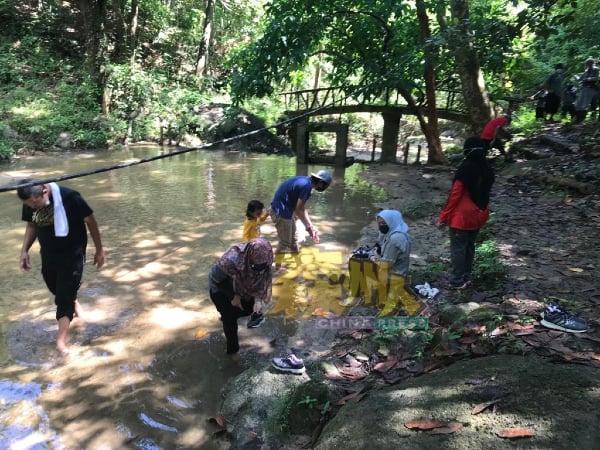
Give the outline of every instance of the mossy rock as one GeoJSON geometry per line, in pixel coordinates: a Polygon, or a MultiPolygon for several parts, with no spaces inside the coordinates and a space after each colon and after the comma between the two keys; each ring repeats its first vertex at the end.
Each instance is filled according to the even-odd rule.
{"type": "Polygon", "coordinates": [[[322,412],[324,407],[330,401],[329,392],[326,385],[316,380],[311,380],[300,385],[296,386],[290,395],[287,411],[287,415],[288,431],[292,434],[310,434],[320,422],[322,412]]]}

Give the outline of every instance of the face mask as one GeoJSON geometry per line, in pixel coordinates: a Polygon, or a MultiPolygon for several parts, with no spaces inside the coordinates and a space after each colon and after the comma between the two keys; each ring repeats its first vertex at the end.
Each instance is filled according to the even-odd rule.
{"type": "Polygon", "coordinates": [[[379,231],[383,234],[387,234],[389,231],[389,226],[387,225],[378,225],[378,227],[379,231]]]}
{"type": "Polygon", "coordinates": [[[250,268],[251,267],[254,271],[260,272],[266,270],[269,266],[269,264],[267,263],[264,263],[260,264],[251,264],[250,268]]]}

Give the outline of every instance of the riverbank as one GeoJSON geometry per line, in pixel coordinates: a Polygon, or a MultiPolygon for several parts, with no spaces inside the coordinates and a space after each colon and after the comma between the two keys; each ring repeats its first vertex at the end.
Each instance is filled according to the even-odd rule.
{"type": "MultiPolygon", "coordinates": [[[[442,290],[431,303],[430,332],[421,335],[422,346],[408,333],[381,335],[368,330],[308,335],[308,325],[286,343],[298,350],[307,362],[308,374],[305,379],[277,374],[264,365],[244,377],[245,389],[271,384],[277,396],[263,390],[262,405],[285,426],[286,433],[268,432],[269,424],[255,421],[251,439],[243,425],[231,431],[233,436],[244,436],[248,442],[277,443],[278,448],[332,448],[342,442],[346,448],[386,448],[397,445],[398,437],[411,448],[430,448],[434,445],[450,445],[456,448],[515,448],[510,439],[498,436],[507,427],[531,448],[571,448],[576,441],[582,449],[599,440],[597,419],[587,414],[599,392],[600,344],[598,305],[600,298],[593,279],[600,253],[598,191],[586,194],[541,182],[543,176],[568,167],[598,170],[598,162],[570,140],[568,152],[540,146],[539,141],[519,143],[531,150],[548,154],[542,161],[519,158],[512,166],[496,161],[497,178],[492,197],[493,218],[487,232],[496,245],[507,275],[498,284],[475,284],[472,290],[458,292],[442,290]],[[539,314],[549,301],[557,302],[588,322],[589,332],[576,335],[549,330],[539,325],[539,314]],[[437,419],[442,424],[425,432],[408,428],[403,424],[422,418],[437,419]],[[314,387],[315,382],[327,387],[326,392],[314,387]],[[296,418],[311,416],[309,424],[296,418]],[[581,433],[583,422],[590,433],[581,433]]],[[[410,267],[415,277],[441,288],[438,282],[448,268],[448,237],[434,226],[445,201],[453,174],[453,168],[370,164],[362,176],[370,183],[385,188],[391,198],[378,206],[403,210],[414,240],[410,267]]],[[[248,415],[239,396],[234,409],[224,407],[235,424],[235,411],[248,415]]],[[[362,230],[363,242],[369,244],[376,233],[374,223],[362,230]]],[[[346,313],[365,316],[373,312],[360,306],[346,313]]],[[[228,392],[236,391],[238,385],[233,383],[228,392]]],[[[255,414],[266,411],[257,406],[255,414]]]]}

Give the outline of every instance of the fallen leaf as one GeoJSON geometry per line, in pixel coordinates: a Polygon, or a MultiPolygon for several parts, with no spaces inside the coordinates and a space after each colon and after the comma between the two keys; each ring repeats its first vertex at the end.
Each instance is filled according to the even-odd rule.
{"type": "Polygon", "coordinates": [[[537,332],[533,329],[524,329],[522,330],[517,330],[513,332],[513,335],[516,336],[522,336],[531,335],[537,332]]]}
{"type": "Polygon", "coordinates": [[[226,428],[226,421],[225,416],[221,414],[217,414],[217,415],[207,418],[207,422],[214,423],[221,428],[226,428]]]}
{"type": "Polygon", "coordinates": [[[373,370],[381,373],[384,373],[394,368],[398,362],[397,357],[393,355],[387,358],[386,361],[380,362],[376,364],[373,368],[373,370]]]}
{"type": "Polygon", "coordinates": [[[493,401],[481,403],[475,406],[471,412],[472,416],[478,414],[482,412],[489,407],[496,404],[499,400],[493,400],[493,401]]]}
{"type": "Polygon", "coordinates": [[[502,438],[506,438],[511,439],[515,438],[530,437],[535,436],[534,432],[526,428],[505,428],[499,432],[498,431],[498,436],[502,438]]]}
{"type": "Polygon", "coordinates": [[[420,419],[417,419],[403,423],[405,427],[411,429],[425,430],[429,430],[446,426],[446,422],[443,422],[436,419],[431,419],[424,418],[420,419]]]}
{"type": "Polygon", "coordinates": [[[206,330],[200,329],[196,331],[195,338],[197,339],[201,339],[205,337],[208,333],[208,331],[206,330]]]}
{"type": "Polygon", "coordinates": [[[430,433],[431,434],[449,434],[453,433],[457,431],[463,427],[463,424],[460,422],[459,422],[454,421],[450,422],[445,426],[433,429],[430,433]]]}
{"type": "Polygon", "coordinates": [[[576,267],[571,267],[567,266],[568,270],[572,271],[573,272],[580,273],[584,271],[584,269],[576,267]]]}
{"type": "Polygon", "coordinates": [[[508,328],[514,331],[528,330],[534,328],[534,324],[532,323],[525,324],[521,324],[513,322],[507,322],[506,325],[508,328]]]}

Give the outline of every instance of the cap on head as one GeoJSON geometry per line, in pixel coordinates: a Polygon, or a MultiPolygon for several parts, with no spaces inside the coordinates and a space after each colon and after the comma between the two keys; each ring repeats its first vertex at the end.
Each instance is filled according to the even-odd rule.
{"type": "Polygon", "coordinates": [[[555,69],[564,69],[564,65],[562,63],[558,63],[555,65],[555,69]]]}
{"type": "Polygon", "coordinates": [[[330,185],[332,181],[332,176],[330,172],[326,170],[321,170],[316,173],[311,173],[311,176],[321,181],[322,181],[328,185],[330,185]]]}
{"type": "Polygon", "coordinates": [[[586,59],[585,63],[588,64],[594,64],[595,62],[594,58],[590,57],[586,59]]]}

